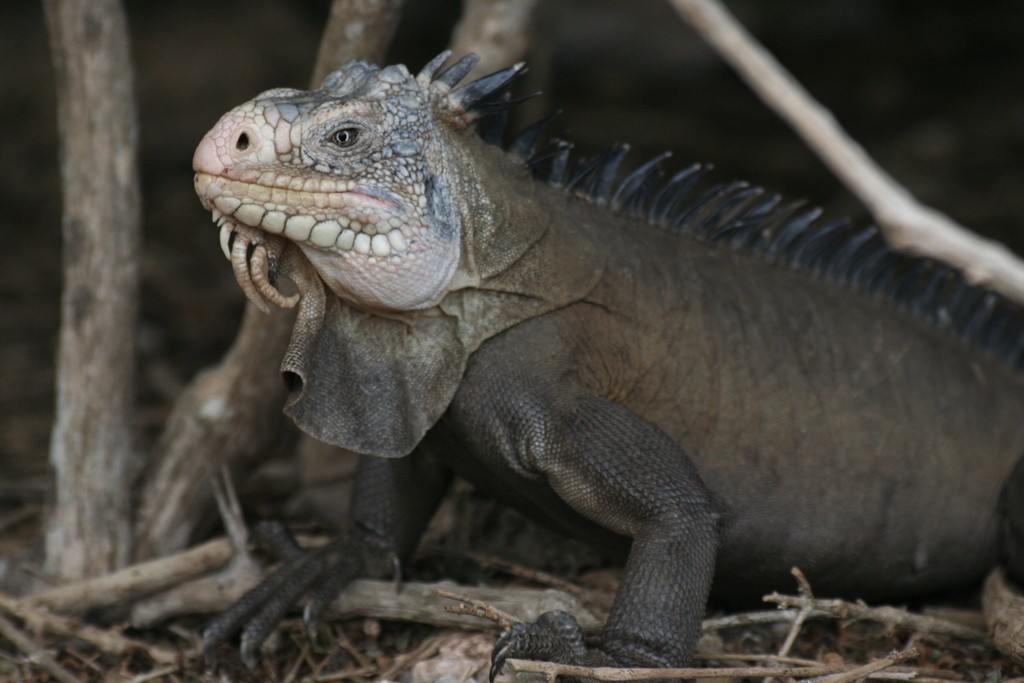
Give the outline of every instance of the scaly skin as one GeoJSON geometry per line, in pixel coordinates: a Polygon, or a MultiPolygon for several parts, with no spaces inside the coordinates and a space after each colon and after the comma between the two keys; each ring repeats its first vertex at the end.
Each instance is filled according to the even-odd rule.
{"type": "Polygon", "coordinates": [[[221,242],[226,251],[230,233],[246,226],[284,237],[298,245],[335,293],[371,308],[407,310],[426,308],[436,304],[452,277],[459,255],[456,233],[427,229],[429,202],[424,186],[424,159],[430,148],[425,136],[429,105],[419,88],[403,80],[409,75],[394,69],[391,77],[372,79],[349,106],[322,107],[301,91],[270,90],[224,117],[195,150],[196,191],[221,227],[221,242]]]}
{"type": "MultiPolygon", "coordinates": [[[[259,644],[285,612],[305,595],[309,622],[356,575],[384,575],[408,557],[453,472],[536,517],[627,556],[623,581],[597,648],[585,649],[572,619],[556,614],[503,635],[495,652],[494,673],[507,657],[554,657],[568,663],[679,666],[689,663],[708,594],[735,601],[787,584],[790,566],[799,565],[819,591],[871,599],[919,594],[975,581],[1005,552],[1012,572],[1024,575],[1024,467],[1014,468],[1024,450],[1024,385],[1019,374],[1022,319],[993,295],[966,287],[932,264],[898,260],[869,232],[842,234],[835,226],[810,227],[814,216],[740,186],[722,186],[692,201],[685,191],[695,174],[684,170],[653,195],[640,193],[656,164],[643,167],[615,186],[617,160],[563,183],[537,182],[522,159],[483,142],[471,127],[518,68],[455,88],[472,64],[464,61],[438,76],[436,60],[414,78],[403,68],[350,64],[332,74],[318,91],[271,90],[223,116],[195,153],[196,190],[222,230],[221,238],[243,290],[258,306],[294,304],[272,286],[278,272],[294,280],[300,291],[297,325],[282,368],[293,390],[286,411],[304,431],[363,454],[353,504],[354,533],[315,554],[297,558],[208,627],[208,648],[242,628],[242,656],[252,664],[259,644]]],[[[555,175],[566,157],[552,152],[555,175]]]]}

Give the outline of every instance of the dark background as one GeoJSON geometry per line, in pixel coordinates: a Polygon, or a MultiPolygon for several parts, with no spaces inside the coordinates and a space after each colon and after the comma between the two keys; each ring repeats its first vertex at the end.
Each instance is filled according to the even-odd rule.
{"type": "MultiPolygon", "coordinates": [[[[854,0],[729,0],[728,5],[879,162],[923,200],[971,227],[1021,249],[1024,207],[1024,3],[854,0]]],[[[140,352],[138,385],[140,449],[146,453],[175,396],[197,370],[216,361],[233,338],[244,300],[218,247],[217,232],[193,194],[190,163],[194,145],[223,112],[269,87],[306,86],[329,3],[276,0],[156,3],[127,1],[140,107],[144,204],[143,301],[138,329],[140,352]]],[[[542,90],[544,95],[528,105],[523,121],[560,109],[551,131],[575,141],[585,154],[622,141],[634,145],[634,162],[670,148],[679,167],[693,160],[714,162],[719,180],[742,178],[865,220],[862,210],[803,146],[685,26],[666,3],[655,0],[542,0],[536,19],[529,74],[520,91],[542,90]]],[[[60,291],[60,205],[53,77],[41,7],[37,2],[7,1],[0,10],[0,310],[0,507],[45,499],[60,291]]],[[[410,0],[392,51],[393,59],[417,68],[444,47],[459,10],[457,2],[410,0]]]]}

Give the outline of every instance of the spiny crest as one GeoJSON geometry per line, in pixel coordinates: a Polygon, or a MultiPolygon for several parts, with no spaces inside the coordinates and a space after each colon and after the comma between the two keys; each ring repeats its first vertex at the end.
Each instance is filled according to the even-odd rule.
{"type": "Polygon", "coordinates": [[[409,108],[414,101],[423,97],[422,90],[404,65],[390,65],[382,68],[363,61],[352,61],[333,71],[326,76],[320,87],[319,91],[332,97],[344,100],[355,99],[385,101],[390,102],[396,109],[402,107],[409,108]]]}
{"type": "Polygon", "coordinates": [[[507,91],[507,85],[521,69],[521,64],[485,77],[448,93],[476,64],[476,59],[467,56],[436,77],[435,72],[449,55],[444,52],[419,74],[420,82],[443,83],[447,97],[475,120],[491,113],[498,114],[481,123],[480,132],[486,141],[504,148],[518,163],[525,163],[537,178],[570,193],[613,210],[691,236],[699,240],[836,281],[884,299],[980,348],[1020,372],[1024,372],[1024,312],[1019,306],[986,288],[968,284],[961,273],[944,263],[905,255],[891,248],[875,226],[858,227],[845,220],[821,221],[821,210],[801,202],[783,202],[781,197],[740,181],[699,188],[710,167],[694,163],[666,179],[662,166],[671,153],[663,153],[624,174],[620,173],[629,145],[619,145],[593,158],[571,160],[572,144],[557,138],[538,150],[537,143],[551,117],[545,118],[505,141],[508,110],[518,104],[507,91]]]}
{"type": "Polygon", "coordinates": [[[330,73],[320,86],[320,90],[338,98],[381,100],[389,99],[409,102],[426,94],[439,110],[451,114],[445,118],[458,127],[465,127],[490,114],[500,115],[519,104],[522,100],[514,101],[507,94],[507,88],[513,79],[523,71],[524,64],[520,63],[461,85],[460,84],[480,61],[476,54],[465,55],[446,68],[441,69],[452,53],[445,50],[423,67],[415,78],[401,65],[393,65],[381,68],[363,61],[353,61],[330,73]]]}
{"type": "Polygon", "coordinates": [[[937,261],[910,256],[893,250],[875,226],[857,227],[846,219],[821,221],[822,210],[799,201],[783,202],[781,197],[740,181],[697,188],[710,168],[695,163],[664,180],[661,165],[670,155],[664,152],[616,180],[628,146],[622,145],[592,159],[580,159],[573,165],[568,165],[569,144],[557,141],[527,160],[536,177],[543,178],[545,165],[549,168],[548,182],[587,200],[691,236],[699,240],[839,282],[881,298],[982,349],[1018,372],[1024,372],[1024,312],[1018,305],[983,287],[969,284],[958,270],[937,261]]]}
{"type": "Polygon", "coordinates": [[[694,163],[664,180],[663,164],[671,154],[663,153],[619,177],[629,146],[621,145],[590,159],[571,159],[572,144],[557,138],[538,150],[537,144],[550,117],[529,126],[506,142],[507,113],[523,100],[512,99],[507,87],[524,68],[518,64],[459,86],[480,60],[472,53],[441,69],[452,53],[445,51],[432,60],[413,78],[403,66],[380,69],[360,61],[351,63],[329,75],[321,88],[341,97],[387,97],[406,94],[426,95],[460,127],[479,122],[481,136],[530,168],[535,176],[562,190],[615,211],[689,235],[696,239],[840,282],[886,300],[979,347],[1020,372],[1024,372],[1024,310],[986,288],[968,284],[957,270],[936,261],[908,256],[891,249],[876,227],[857,227],[844,220],[820,222],[821,210],[798,202],[786,202],[744,182],[725,183],[697,190],[710,167],[694,163]]]}
{"type": "Polygon", "coordinates": [[[460,82],[472,71],[479,61],[479,57],[471,53],[464,56],[442,71],[438,71],[451,55],[451,51],[444,51],[425,65],[416,78],[421,85],[429,89],[433,100],[443,106],[454,115],[454,119],[468,125],[486,115],[506,111],[520,103],[505,97],[507,87],[516,76],[523,72],[524,62],[482,77],[460,86],[460,82]]]}

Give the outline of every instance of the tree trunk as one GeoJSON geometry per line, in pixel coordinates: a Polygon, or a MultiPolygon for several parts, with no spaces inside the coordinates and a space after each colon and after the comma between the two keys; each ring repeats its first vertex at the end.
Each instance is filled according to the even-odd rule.
{"type": "Polygon", "coordinates": [[[463,0],[463,15],[452,33],[451,48],[454,57],[458,58],[469,52],[474,52],[481,58],[470,77],[477,77],[508,66],[525,55],[529,45],[530,34],[529,25],[537,0],[463,0]]]}
{"type": "Polygon", "coordinates": [[[44,0],[56,77],[62,177],[64,272],[57,370],[57,406],[50,455],[56,478],[55,496],[46,531],[46,564],[49,571],[68,579],[103,574],[126,563],[131,556],[131,483],[136,464],[132,430],[135,360],[134,334],[137,310],[140,197],[137,157],[137,119],[134,102],[126,19],[118,0],[44,0]]]}
{"type": "Polygon", "coordinates": [[[329,72],[354,59],[364,59],[379,64],[383,59],[397,27],[403,0],[334,0],[319,48],[310,84],[315,89],[329,72]]]}

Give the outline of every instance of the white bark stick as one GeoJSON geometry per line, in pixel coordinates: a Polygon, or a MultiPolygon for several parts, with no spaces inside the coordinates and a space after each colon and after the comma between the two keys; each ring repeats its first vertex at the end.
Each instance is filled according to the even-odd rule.
{"type": "Polygon", "coordinates": [[[137,156],[137,124],[126,19],[118,0],[44,0],[56,75],[62,178],[64,271],[57,371],[57,408],[49,455],[56,479],[53,504],[46,530],[46,564],[49,571],[68,579],[99,575],[126,564],[131,554],[131,481],[136,470],[132,429],[140,221],[141,208],[137,156]]]}
{"type": "Polygon", "coordinates": [[[455,28],[450,47],[456,59],[472,51],[481,57],[472,74],[483,75],[508,66],[521,59],[527,51],[530,35],[529,26],[530,18],[537,0],[464,0],[463,5],[463,14],[455,28]]]}
{"type": "Polygon", "coordinates": [[[814,99],[735,18],[717,0],[670,0],[677,11],[739,74],[759,97],[793,128],[832,171],[866,206],[892,246],[904,252],[945,262],[959,269],[969,282],[986,286],[1024,305],[1024,263],[1002,245],[976,236],[940,212],[921,204],[904,188],[876,164],[861,147],[848,136],[831,114],[814,99]]]}

